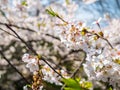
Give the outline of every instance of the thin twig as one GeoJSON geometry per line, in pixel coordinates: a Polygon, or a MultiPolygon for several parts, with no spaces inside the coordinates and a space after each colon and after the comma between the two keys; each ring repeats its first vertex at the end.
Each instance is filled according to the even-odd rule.
{"type": "Polygon", "coordinates": [[[95,35],[102,39],[106,41],[111,48],[113,49],[113,47],[111,43],[110,43],[108,39],[104,38],[104,37],[97,34],[98,33],[90,32],[86,31],[86,32],[91,34],[94,35],[95,35]]]}
{"type": "MultiPolygon", "coordinates": [[[[29,50],[30,50],[37,56],[39,56],[35,50],[24,41],[25,40],[21,38],[10,26],[6,24],[6,27],[14,33],[17,37],[17,38],[21,40],[21,42],[23,42],[29,50]]],[[[44,58],[44,57],[39,58],[44,61],[53,71],[63,78],[65,78],[53,68],[44,58]]]]}
{"type": "Polygon", "coordinates": [[[6,16],[4,11],[0,9],[0,11],[3,16],[4,18],[5,16],[5,18],[8,22],[9,24],[10,22],[10,21],[6,16]]]}
{"type": "Polygon", "coordinates": [[[112,49],[113,49],[113,47],[111,43],[110,44],[109,40],[103,37],[100,37],[103,39],[107,42],[112,49]]]}
{"type": "Polygon", "coordinates": [[[24,79],[26,83],[30,84],[30,83],[22,74],[17,68],[12,65],[12,64],[6,57],[0,49],[0,53],[2,56],[8,63],[20,76],[24,79]]]}
{"type": "Polygon", "coordinates": [[[65,88],[66,84],[64,84],[61,88],[61,90],[63,90],[65,88]]]}
{"type": "MultiPolygon", "coordinates": [[[[75,70],[70,77],[70,78],[74,78],[77,73],[79,70],[84,61],[85,61],[86,57],[86,52],[84,52],[84,56],[85,55],[83,60],[81,61],[79,65],[75,70]]],[[[66,85],[65,83],[61,88],[61,90],[63,90],[66,85]]]]}
{"type": "Polygon", "coordinates": [[[68,22],[63,19],[63,18],[58,15],[57,18],[58,18],[65,23],[68,24],[68,22]]]}
{"type": "Polygon", "coordinates": [[[10,26],[24,30],[27,30],[32,32],[36,32],[36,31],[29,28],[21,27],[13,24],[9,24],[1,22],[0,23],[2,25],[6,25],[6,24],[10,26]]]}
{"type": "MultiPolygon", "coordinates": [[[[61,57],[61,61],[58,64],[59,65],[65,62],[65,61],[67,61],[67,60],[65,60],[68,57],[68,55],[74,54],[73,53],[83,52],[83,50],[82,49],[78,49],[78,50],[71,50],[70,52],[63,56],[63,57],[61,57]],[[62,60],[64,60],[62,61],[62,60]]],[[[69,60],[68,61],[69,61],[69,60]]]]}
{"type": "MultiPolygon", "coordinates": [[[[6,25],[7,24],[9,26],[13,27],[24,30],[30,31],[36,33],[38,33],[33,29],[24,27],[15,25],[13,24],[4,23],[0,22],[0,25],[6,25]]],[[[59,38],[49,34],[44,34],[55,39],[60,40],[59,38]]]]}
{"type": "MultiPolygon", "coordinates": [[[[95,35],[96,35],[107,42],[112,49],[113,49],[113,47],[111,43],[110,43],[108,39],[104,38],[105,37],[98,35],[96,32],[95,35]]],[[[98,26],[101,31],[102,31],[102,30],[99,23],[97,23],[98,26]]]]}
{"type": "Polygon", "coordinates": [[[61,40],[59,38],[49,34],[44,34],[46,35],[58,40],[61,40]]]}
{"type": "Polygon", "coordinates": [[[84,61],[85,61],[86,57],[86,52],[84,52],[84,57],[82,61],[81,61],[79,65],[75,70],[70,77],[72,78],[76,75],[84,61]]]}
{"type": "Polygon", "coordinates": [[[11,35],[16,38],[18,38],[16,36],[10,33],[5,30],[4,31],[1,27],[0,30],[5,32],[10,35],[11,35]]]}

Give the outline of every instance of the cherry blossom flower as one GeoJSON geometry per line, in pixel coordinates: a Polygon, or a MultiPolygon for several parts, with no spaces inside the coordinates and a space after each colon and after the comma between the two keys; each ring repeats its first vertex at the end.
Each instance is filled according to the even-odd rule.
{"type": "Polygon", "coordinates": [[[39,90],[43,90],[43,86],[41,86],[40,85],[39,90]]]}
{"type": "Polygon", "coordinates": [[[31,72],[38,71],[39,69],[38,63],[36,59],[30,59],[30,62],[25,66],[30,69],[31,72]]]}
{"type": "Polygon", "coordinates": [[[42,69],[43,76],[43,80],[47,81],[48,82],[53,83],[57,85],[61,85],[63,84],[59,81],[61,77],[57,76],[59,75],[57,74],[47,65],[45,65],[42,69]]]}
{"type": "Polygon", "coordinates": [[[23,90],[28,90],[28,86],[26,84],[24,87],[23,85],[23,90]]]}
{"type": "Polygon", "coordinates": [[[24,54],[22,58],[23,61],[27,63],[26,66],[26,67],[30,69],[31,72],[34,72],[39,70],[38,61],[37,59],[32,57],[28,54],[24,54]],[[31,57],[31,58],[30,59],[30,57],[31,57]]]}
{"type": "Polygon", "coordinates": [[[31,56],[27,53],[23,55],[22,60],[23,61],[28,63],[29,61],[30,63],[29,57],[31,56]]]}
{"type": "Polygon", "coordinates": [[[99,24],[102,19],[101,16],[98,20],[93,22],[92,24],[99,24]]]}

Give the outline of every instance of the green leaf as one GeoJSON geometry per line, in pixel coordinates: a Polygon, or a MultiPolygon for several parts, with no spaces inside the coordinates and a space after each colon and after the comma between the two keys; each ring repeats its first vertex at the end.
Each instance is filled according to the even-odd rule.
{"type": "Polygon", "coordinates": [[[28,6],[27,2],[26,1],[22,1],[21,4],[24,6],[28,6]]]}
{"type": "Polygon", "coordinates": [[[92,83],[90,82],[85,81],[85,82],[82,83],[81,86],[82,87],[86,89],[90,89],[92,87],[92,83]]]}
{"type": "Polygon", "coordinates": [[[70,4],[70,1],[69,0],[65,0],[67,4],[70,4]]]}
{"type": "Polygon", "coordinates": [[[82,87],[81,89],[80,85],[78,81],[71,78],[67,79],[63,79],[64,84],[65,82],[66,87],[63,89],[68,90],[82,90],[82,87]]]}
{"type": "Polygon", "coordinates": [[[52,10],[52,8],[48,8],[50,9],[46,9],[46,12],[50,15],[54,17],[56,17],[63,21],[66,25],[67,24],[69,23],[65,21],[59,14],[52,10]]]}
{"type": "Polygon", "coordinates": [[[32,86],[28,84],[27,86],[26,84],[27,87],[32,88],[32,86]]]}
{"type": "Polygon", "coordinates": [[[63,88],[66,90],[80,90],[82,89],[70,88],[63,88]]]}
{"type": "Polygon", "coordinates": [[[52,10],[52,8],[48,8],[50,9],[46,9],[46,12],[50,15],[54,17],[56,16],[57,18],[59,15],[57,13],[52,10]]]}
{"type": "Polygon", "coordinates": [[[108,87],[110,88],[107,90],[113,90],[112,87],[108,87]]]}
{"type": "Polygon", "coordinates": [[[42,90],[60,90],[61,88],[61,86],[59,85],[54,84],[56,83],[50,83],[46,81],[42,82],[45,84],[43,84],[45,89],[42,90]]]}

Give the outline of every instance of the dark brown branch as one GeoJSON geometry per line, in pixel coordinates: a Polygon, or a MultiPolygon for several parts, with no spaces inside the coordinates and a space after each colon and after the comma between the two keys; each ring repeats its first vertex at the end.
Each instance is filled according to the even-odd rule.
{"type": "Polygon", "coordinates": [[[16,36],[10,33],[5,30],[4,31],[1,27],[0,30],[5,32],[10,35],[11,35],[16,38],[18,38],[16,36]]]}
{"type": "MultiPolygon", "coordinates": [[[[84,52],[84,56],[85,55],[83,60],[81,61],[79,65],[74,71],[71,75],[70,78],[74,78],[77,73],[79,70],[84,61],[85,61],[86,57],[86,52],[84,52]]],[[[65,83],[61,88],[61,90],[63,90],[66,85],[65,83]]],[[[79,51],[79,50],[78,49],[78,51],[79,51]]],[[[80,49],[80,51],[81,51],[81,50],[80,49]]]]}
{"type": "MultiPolygon", "coordinates": [[[[39,56],[35,50],[30,46],[17,34],[10,26],[6,24],[6,27],[10,30],[16,35],[19,40],[21,40],[21,42],[23,42],[29,50],[30,50],[37,56],[39,56]]],[[[45,59],[44,57],[39,58],[44,61],[53,71],[63,78],[64,78],[61,74],[56,71],[45,59]]]]}
{"type": "Polygon", "coordinates": [[[4,23],[0,22],[1,25],[6,25],[7,24],[9,26],[21,29],[26,30],[33,32],[37,32],[29,28],[21,27],[16,25],[4,23]]]}
{"type": "Polygon", "coordinates": [[[111,43],[110,44],[109,40],[103,37],[100,37],[107,42],[112,49],[113,49],[113,47],[111,43]]]}
{"type": "Polygon", "coordinates": [[[69,55],[74,53],[83,52],[85,52],[81,49],[77,50],[72,50],[61,58],[61,60],[64,60],[58,64],[60,64],[65,62],[65,60],[68,56],[69,55]]]}
{"type": "Polygon", "coordinates": [[[111,43],[110,43],[108,39],[104,38],[104,37],[97,34],[98,33],[90,32],[86,31],[86,32],[91,34],[94,35],[95,35],[102,39],[106,41],[111,48],[113,49],[113,47],[111,43]]]}
{"type": "Polygon", "coordinates": [[[61,40],[59,38],[49,34],[44,34],[46,35],[58,40],[61,40]]]}
{"type": "Polygon", "coordinates": [[[70,77],[72,78],[76,75],[84,61],[85,61],[86,57],[86,52],[84,52],[84,57],[82,61],[81,61],[79,65],[75,70],[70,77]]]}
{"type": "Polygon", "coordinates": [[[31,84],[29,82],[22,74],[18,69],[11,64],[11,63],[6,57],[0,49],[0,53],[2,56],[8,63],[20,76],[24,79],[27,84],[31,84]]]}
{"type": "MultiPolygon", "coordinates": [[[[9,24],[0,22],[1,25],[7,25],[11,27],[13,27],[24,30],[30,31],[36,33],[38,33],[36,31],[30,28],[22,27],[23,26],[18,26],[13,24],[9,24]]],[[[49,34],[44,34],[58,40],[61,40],[59,38],[49,34]]]]}
{"type": "Polygon", "coordinates": [[[5,18],[8,22],[9,24],[10,22],[10,21],[6,16],[4,11],[0,9],[0,11],[3,16],[4,18],[5,16],[5,18]]]}

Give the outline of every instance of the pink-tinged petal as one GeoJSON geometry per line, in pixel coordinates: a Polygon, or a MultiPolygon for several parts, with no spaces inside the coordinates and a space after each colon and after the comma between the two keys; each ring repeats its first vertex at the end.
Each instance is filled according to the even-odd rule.
{"type": "Polygon", "coordinates": [[[27,62],[29,62],[29,56],[31,56],[27,53],[23,55],[22,60],[22,61],[27,62]]]}
{"type": "Polygon", "coordinates": [[[102,19],[101,17],[97,20],[98,24],[102,19]]]}
{"type": "Polygon", "coordinates": [[[92,23],[93,24],[99,24],[102,19],[101,16],[100,18],[92,23]]]}

